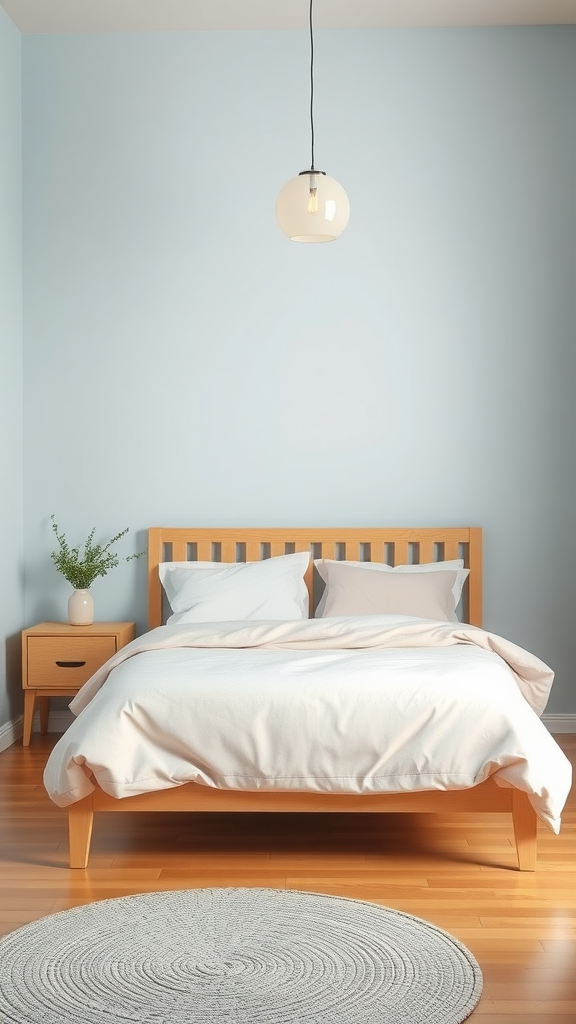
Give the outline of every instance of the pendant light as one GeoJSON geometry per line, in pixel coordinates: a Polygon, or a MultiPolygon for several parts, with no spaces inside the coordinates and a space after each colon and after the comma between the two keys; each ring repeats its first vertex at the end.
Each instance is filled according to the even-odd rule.
{"type": "Polygon", "coordinates": [[[302,171],[285,185],[279,194],[276,203],[276,218],[281,229],[287,237],[294,241],[309,243],[329,242],[337,239],[347,225],[350,211],[349,201],[345,191],[337,181],[314,167],[314,124],[313,111],[314,89],[314,46],[312,16],[313,0],[310,0],[309,15],[310,49],[310,115],[311,137],[311,166],[309,170],[302,171]]]}

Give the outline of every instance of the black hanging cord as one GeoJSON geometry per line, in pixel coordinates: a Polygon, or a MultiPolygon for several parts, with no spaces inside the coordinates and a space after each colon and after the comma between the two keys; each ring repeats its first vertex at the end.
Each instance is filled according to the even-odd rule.
{"type": "Polygon", "coordinates": [[[313,0],[310,0],[309,13],[310,50],[310,114],[311,136],[311,170],[315,170],[314,163],[314,127],[313,113],[314,83],[313,71],[314,63],[314,50],[313,31],[312,16],[313,0]]]}

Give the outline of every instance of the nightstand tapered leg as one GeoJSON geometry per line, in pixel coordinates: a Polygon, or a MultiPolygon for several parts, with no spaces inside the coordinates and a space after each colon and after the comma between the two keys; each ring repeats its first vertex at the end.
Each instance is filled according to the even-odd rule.
{"type": "Polygon", "coordinates": [[[36,694],[35,690],[28,689],[24,691],[24,711],[23,734],[23,745],[28,746],[30,742],[36,694]]]}
{"type": "Polygon", "coordinates": [[[50,704],[50,698],[43,696],[39,697],[40,715],[40,728],[41,734],[45,735],[48,731],[48,727],[50,704]]]}

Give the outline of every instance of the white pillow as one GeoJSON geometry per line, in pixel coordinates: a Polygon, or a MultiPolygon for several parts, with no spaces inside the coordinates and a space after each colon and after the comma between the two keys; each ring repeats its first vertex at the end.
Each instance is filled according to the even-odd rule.
{"type": "MultiPolygon", "coordinates": [[[[456,610],[460,602],[463,586],[470,570],[464,568],[463,559],[458,559],[428,563],[400,565],[395,567],[390,566],[384,563],[374,562],[342,561],[326,559],[317,559],[314,563],[322,579],[327,583],[327,574],[326,566],[330,564],[348,565],[369,570],[392,573],[425,573],[441,571],[456,571],[455,581],[452,588],[452,592],[454,605],[450,617],[452,621],[458,621],[456,610]]],[[[323,617],[325,607],[328,596],[328,589],[326,586],[315,613],[315,617],[323,617]]]]}
{"type": "Polygon", "coordinates": [[[254,619],[297,620],[307,618],[309,610],[309,594],[303,578],[310,561],[310,552],[300,552],[246,563],[196,562],[167,562],[159,564],[159,576],[173,613],[167,620],[167,624],[254,619]]]}

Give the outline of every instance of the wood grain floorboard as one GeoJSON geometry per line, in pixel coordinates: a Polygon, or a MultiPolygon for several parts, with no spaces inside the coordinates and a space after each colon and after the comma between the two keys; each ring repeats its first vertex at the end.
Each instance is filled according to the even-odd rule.
{"type": "MultiPolygon", "coordinates": [[[[67,867],[67,815],[50,802],[42,785],[43,767],[57,736],[33,736],[29,749],[16,744],[0,754],[0,936],[45,915],[95,901],[141,892],[215,886],[290,888],[363,899],[424,918],[451,932],[472,950],[484,973],[484,995],[470,1019],[482,1024],[567,1024],[576,1022],[576,793],[570,795],[559,837],[539,826],[539,862],[535,873],[517,872],[510,823],[505,816],[484,814],[469,822],[459,815],[351,815],[199,814],[185,818],[180,814],[106,814],[97,815],[89,869],[74,872],[67,867]]],[[[558,743],[576,765],[576,735],[558,735],[558,743]]]]}

